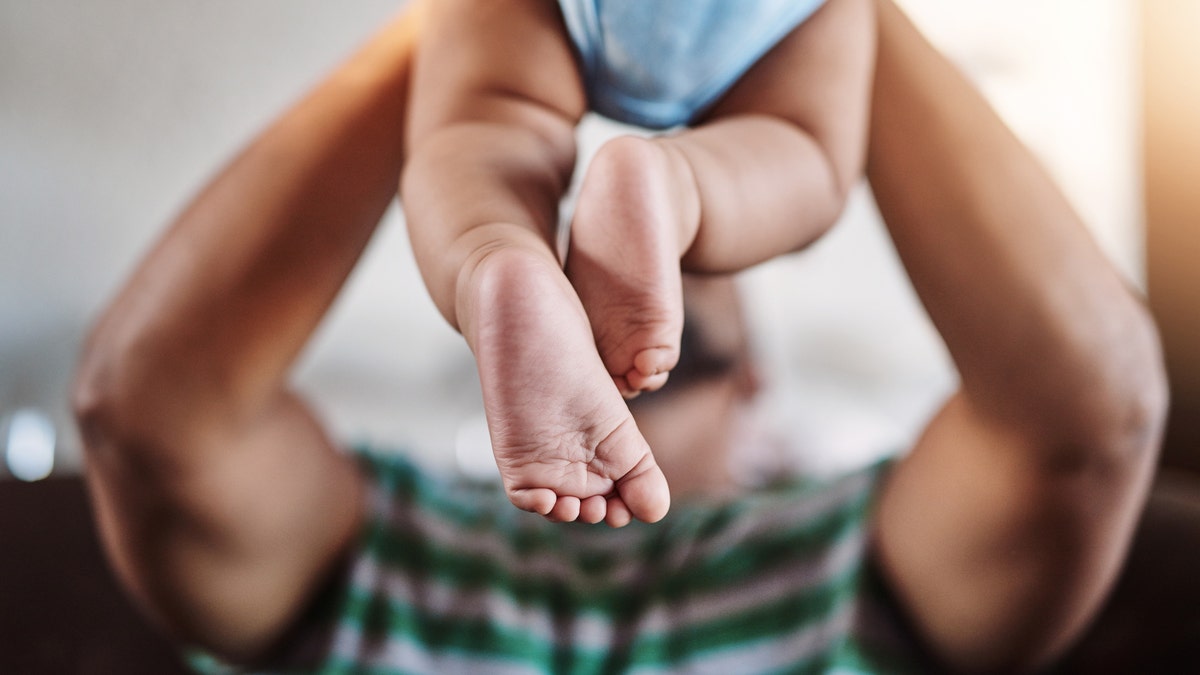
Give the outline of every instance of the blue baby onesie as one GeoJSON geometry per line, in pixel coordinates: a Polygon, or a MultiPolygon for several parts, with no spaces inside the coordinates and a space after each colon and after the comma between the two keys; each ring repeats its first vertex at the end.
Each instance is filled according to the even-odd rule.
{"type": "Polygon", "coordinates": [[[566,25],[579,57],[591,109],[612,119],[649,128],[662,129],[691,123],[729,89],[762,56],[821,6],[825,0],[559,0],[566,25]]]}

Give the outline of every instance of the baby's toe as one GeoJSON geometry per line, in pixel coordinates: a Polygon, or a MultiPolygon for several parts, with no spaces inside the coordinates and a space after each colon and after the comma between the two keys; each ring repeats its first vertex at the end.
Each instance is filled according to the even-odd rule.
{"type": "Polygon", "coordinates": [[[604,496],[597,495],[583,499],[580,505],[579,514],[579,520],[591,524],[599,523],[604,520],[608,511],[607,500],[604,496]]]}
{"type": "Polygon", "coordinates": [[[630,372],[624,377],[629,387],[637,392],[647,392],[656,391],[665,385],[669,377],[669,372],[660,372],[647,377],[635,370],[630,372]]]}
{"type": "Polygon", "coordinates": [[[580,515],[581,502],[579,498],[572,496],[564,496],[558,498],[554,506],[546,516],[549,519],[556,522],[574,522],[580,515]]]}
{"type": "Polygon", "coordinates": [[[632,514],[619,496],[612,496],[607,499],[607,512],[604,520],[606,524],[613,528],[620,528],[629,524],[633,518],[632,514]]]}

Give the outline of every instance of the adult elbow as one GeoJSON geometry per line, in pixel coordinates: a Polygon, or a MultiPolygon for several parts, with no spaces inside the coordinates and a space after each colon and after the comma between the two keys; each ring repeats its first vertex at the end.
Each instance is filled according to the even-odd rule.
{"type": "Polygon", "coordinates": [[[1121,350],[1107,355],[1097,363],[1094,385],[1077,400],[1082,402],[1076,414],[1065,417],[1075,422],[1063,424],[1067,446],[1085,451],[1092,460],[1101,459],[1103,465],[1125,473],[1132,469],[1140,473],[1156,461],[1169,407],[1169,386],[1157,331],[1147,312],[1142,311],[1137,321],[1131,323],[1121,350]]]}
{"type": "Polygon", "coordinates": [[[70,405],[86,451],[92,460],[93,453],[112,446],[115,438],[124,435],[124,420],[127,416],[117,381],[120,376],[116,367],[120,359],[114,358],[108,346],[99,344],[94,335],[85,348],[76,370],[70,391],[70,405]]]}
{"type": "Polygon", "coordinates": [[[153,422],[160,417],[146,402],[153,394],[146,382],[139,382],[135,372],[136,347],[100,333],[92,335],[82,354],[70,388],[70,403],[90,466],[98,469],[154,456],[150,450],[154,436],[153,422]]]}
{"type": "Polygon", "coordinates": [[[1166,423],[1169,406],[1169,388],[1165,369],[1161,363],[1155,363],[1152,369],[1137,385],[1125,407],[1125,423],[1119,430],[1125,444],[1135,450],[1157,452],[1166,423]]]}
{"type": "Polygon", "coordinates": [[[1169,408],[1169,385],[1159,335],[1152,319],[1144,308],[1140,308],[1135,337],[1130,339],[1125,358],[1118,359],[1109,389],[1115,393],[1106,418],[1108,423],[1101,426],[1108,434],[1108,442],[1118,453],[1131,455],[1140,462],[1157,455],[1169,408]]]}

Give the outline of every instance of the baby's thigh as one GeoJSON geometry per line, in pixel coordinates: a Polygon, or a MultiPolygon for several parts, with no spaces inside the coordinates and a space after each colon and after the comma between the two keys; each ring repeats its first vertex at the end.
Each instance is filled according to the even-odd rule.
{"type": "Polygon", "coordinates": [[[717,103],[701,123],[736,115],[759,114],[778,117],[793,123],[812,136],[838,164],[858,166],[865,151],[871,89],[875,58],[876,27],[873,0],[830,0],[764,55],[717,103]]]}
{"type": "Polygon", "coordinates": [[[578,121],[586,108],[586,99],[567,33],[556,3],[533,0],[431,0],[423,4],[421,32],[412,95],[414,110],[412,137],[414,141],[440,126],[464,122],[497,122],[536,126],[578,121]]]}

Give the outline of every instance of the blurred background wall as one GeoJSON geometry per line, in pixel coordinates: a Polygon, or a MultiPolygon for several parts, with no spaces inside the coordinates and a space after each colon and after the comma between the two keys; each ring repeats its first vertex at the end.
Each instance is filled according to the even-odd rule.
{"type": "MultiPolygon", "coordinates": [[[[314,0],[210,0],[206,2],[0,0],[0,416],[27,407],[44,411],[54,427],[60,471],[78,468],[78,445],[65,404],[67,384],[85,329],[165,223],[221,162],[399,7],[394,0],[331,3],[314,0]]],[[[762,267],[745,278],[769,386],[762,413],[800,452],[797,459],[815,468],[841,468],[902,447],[954,382],[944,352],[909,289],[864,189],[834,232],[807,252],[762,267]]],[[[1139,153],[1138,10],[1133,0],[908,0],[902,3],[985,91],[1020,135],[1041,155],[1123,273],[1139,287],[1145,279],[1139,153]]],[[[413,267],[399,210],[392,210],[343,296],[304,357],[296,379],[343,438],[414,448],[436,462],[449,462],[455,446],[478,446],[481,411],[469,352],[432,309],[413,267]]],[[[591,121],[582,136],[591,148],[612,128],[591,121]]]]}

